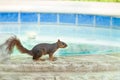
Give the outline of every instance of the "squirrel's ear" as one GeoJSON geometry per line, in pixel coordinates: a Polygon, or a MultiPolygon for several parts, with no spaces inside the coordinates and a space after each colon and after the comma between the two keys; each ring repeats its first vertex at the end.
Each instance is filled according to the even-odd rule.
{"type": "Polygon", "coordinates": [[[58,42],[60,42],[60,39],[58,39],[58,42]]]}

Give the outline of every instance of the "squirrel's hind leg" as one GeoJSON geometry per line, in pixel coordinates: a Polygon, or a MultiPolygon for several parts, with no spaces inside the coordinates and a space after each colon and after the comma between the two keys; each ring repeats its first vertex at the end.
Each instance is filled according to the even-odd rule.
{"type": "Polygon", "coordinates": [[[33,56],[33,60],[36,61],[45,61],[45,59],[41,59],[42,55],[40,52],[38,56],[38,54],[34,54],[33,56]]]}

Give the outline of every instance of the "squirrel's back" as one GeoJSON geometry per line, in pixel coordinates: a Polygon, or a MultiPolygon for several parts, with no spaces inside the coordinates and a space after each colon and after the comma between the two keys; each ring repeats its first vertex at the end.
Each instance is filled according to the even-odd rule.
{"type": "Polygon", "coordinates": [[[52,53],[53,53],[59,48],[63,48],[67,47],[67,44],[59,40],[57,42],[52,44],[46,43],[37,44],[37,45],[32,48],[32,53],[37,53],[41,51],[39,50],[44,50],[42,51],[46,54],[49,53],[47,54],[52,53]]]}

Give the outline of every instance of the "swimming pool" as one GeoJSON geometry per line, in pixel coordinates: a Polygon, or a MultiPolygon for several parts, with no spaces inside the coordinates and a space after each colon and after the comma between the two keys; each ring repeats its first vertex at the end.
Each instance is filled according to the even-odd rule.
{"type": "MultiPolygon", "coordinates": [[[[80,55],[97,54],[104,54],[119,53],[120,51],[120,44],[119,46],[120,39],[118,34],[120,34],[120,31],[116,29],[99,28],[91,27],[78,26],[72,25],[58,25],[48,24],[50,25],[42,24],[41,25],[35,24],[23,24],[19,25],[23,27],[20,28],[24,28],[20,31],[22,33],[17,37],[21,39],[22,43],[26,48],[31,49],[35,45],[39,43],[53,43],[60,39],[68,44],[68,47],[65,49],[59,49],[56,53],[55,55],[58,56],[73,56],[80,55]],[[26,31],[25,27],[29,27],[31,29],[27,31],[26,31]]],[[[16,48],[13,54],[15,55],[20,53],[16,48]]]]}
{"type": "MultiPolygon", "coordinates": [[[[93,7],[88,7],[89,4],[91,4],[91,3],[87,3],[87,5],[82,4],[84,3],[72,3],[67,2],[68,4],[61,3],[57,2],[56,4],[51,3],[50,6],[43,1],[44,4],[38,7],[32,8],[31,6],[35,4],[36,3],[29,3],[32,5],[26,6],[23,10],[24,5],[19,5],[19,7],[13,9],[17,9],[9,12],[9,8],[5,8],[7,11],[2,10],[0,13],[0,33],[12,33],[18,36],[21,40],[24,46],[30,49],[36,44],[39,43],[45,42],[52,43],[57,41],[57,39],[60,39],[68,44],[68,48],[64,49],[61,49],[56,52],[56,55],[63,56],[79,55],[84,54],[100,54],[119,53],[120,51],[120,44],[119,46],[120,40],[120,18],[117,14],[118,14],[116,11],[116,17],[113,13],[112,15],[113,12],[104,14],[104,16],[102,12],[100,13],[92,13],[96,11],[96,7],[94,11],[93,7]],[[62,10],[61,5],[66,6],[64,11],[62,10]],[[55,9],[54,6],[58,6],[55,9]],[[89,10],[93,9],[93,12],[89,10]],[[86,6],[87,6],[87,13],[86,10],[86,6]]],[[[14,54],[20,53],[16,50],[15,49],[14,54]]],[[[100,6],[101,4],[105,7],[107,5],[102,3],[101,2],[100,6]]],[[[116,7],[113,10],[118,11],[116,7]]],[[[112,5],[106,4],[110,7],[112,5]]],[[[108,10],[107,7],[104,9],[108,10]]],[[[103,10],[103,7],[100,9],[103,10]]],[[[10,8],[14,8],[12,7],[14,6],[10,7],[10,8]]]]}

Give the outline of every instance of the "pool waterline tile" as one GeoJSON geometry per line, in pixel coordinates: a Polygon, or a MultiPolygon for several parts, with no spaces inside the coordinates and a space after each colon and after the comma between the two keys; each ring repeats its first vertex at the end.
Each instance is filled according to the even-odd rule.
{"type": "Polygon", "coordinates": [[[0,12],[0,22],[18,22],[18,12],[0,12]]]}
{"type": "Polygon", "coordinates": [[[76,15],[74,14],[59,14],[59,22],[62,23],[66,23],[75,24],[76,22],[76,15]]]}
{"type": "Polygon", "coordinates": [[[79,14],[78,15],[78,24],[81,25],[94,25],[94,16],[92,15],[79,14]]]}
{"type": "Polygon", "coordinates": [[[115,27],[113,26],[118,27],[120,28],[120,18],[115,17],[113,18],[112,19],[112,26],[115,27]]]}
{"type": "Polygon", "coordinates": [[[20,22],[36,22],[37,24],[38,20],[38,14],[36,13],[23,13],[23,11],[20,15],[20,22]]]}
{"type": "Polygon", "coordinates": [[[40,13],[40,22],[46,22],[57,23],[57,14],[55,13],[40,13]]]}
{"type": "Polygon", "coordinates": [[[96,26],[101,27],[110,27],[111,25],[110,26],[110,21],[111,17],[107,16],[96,16],[96,26]]]}

